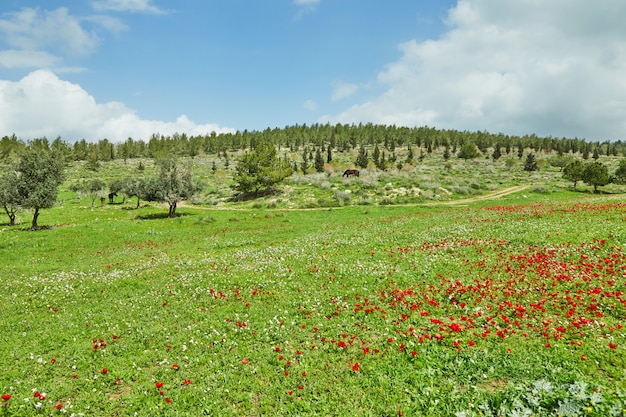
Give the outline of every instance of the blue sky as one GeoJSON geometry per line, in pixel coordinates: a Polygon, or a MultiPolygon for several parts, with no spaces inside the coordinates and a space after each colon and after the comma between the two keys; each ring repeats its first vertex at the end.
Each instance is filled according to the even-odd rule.
{"type": "Polygon", "coordinates": [[[149,139],[151,133],[180,133],[199,134],[237,130],[254,130],[306,123],[376,123],[458,129],[601,140],[625,139],[626,128],[626,3],[622,0],[551,0],[547,3],[530,0],[147,0],[2,0],[0,7],[0,135],[14,134],[26,140],[36,137],[97,140],[149,139]]]}

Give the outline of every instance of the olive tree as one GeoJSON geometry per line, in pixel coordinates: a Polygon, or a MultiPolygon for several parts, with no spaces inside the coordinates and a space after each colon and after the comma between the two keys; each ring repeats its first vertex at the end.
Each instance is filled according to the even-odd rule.
{"type": "Polygon", "coordinates": [[[50,208],[56,203],[58,194],[58,188],[63,180],[64,163],[62,158],[50,151],[29,149],[22,154],[17,166],[15,178],[15,201],[20,207],[34,210],[33,219],[32,218],[31,230],[36,230],[39,228],[38,223],[38,218],[41,209],[50,208]]]}

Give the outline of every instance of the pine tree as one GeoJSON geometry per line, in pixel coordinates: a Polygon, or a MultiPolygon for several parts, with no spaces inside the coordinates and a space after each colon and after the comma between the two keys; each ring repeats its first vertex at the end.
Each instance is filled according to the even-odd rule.
{"type": "Polygon", "coordinates": [[[524,171],[536,171],[538,168],[537,162],[534,153],[533,154],[532,152],[527,155],[524,166],[524,171]]]}

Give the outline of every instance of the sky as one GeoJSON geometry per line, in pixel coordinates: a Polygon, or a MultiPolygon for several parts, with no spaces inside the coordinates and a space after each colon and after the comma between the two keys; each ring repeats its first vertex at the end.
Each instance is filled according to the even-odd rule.
{"type": "Polygon", "coordinates": [[[595,141],[626,139],[626,0],[114,0],[0,0],[0,136],[13,134],[24,140],[59,137],[68,142],[84,139],[93,142],[106,138],[117,143],[130,137],[147,141],[154,133],[199,135],[317,123],[365,123],[524,135],[580,138],[595,141]]]}

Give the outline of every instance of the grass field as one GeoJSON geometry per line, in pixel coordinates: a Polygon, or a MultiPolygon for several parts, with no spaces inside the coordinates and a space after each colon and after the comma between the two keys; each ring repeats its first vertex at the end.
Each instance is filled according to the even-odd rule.
{"type": "MultiPolygon", "coordinates": [[[[620,195],[594,195],[558,189],[540,193],[531,188],[495,199],[452,205],[424,205],[437,199],[393,200],[407,205],[357,204],[326,208],[317,204],[327,196],[314,196],[316,204],[279,202],[247,203],[225,207],[185,205],[176,219],[167,219],[167,209],[153,204],[134,210],[134,202],[90,207],[90,202],[63,191],[60,206],[42,212],[40,223],[49,227],[37,232],[25,231],[29,213],[22,213],[25,224],[0,229],[2,295],[0,303],[0,394],[4,394],[0,415],[180,415],[287,416],[291,415],[438,416],[623,416],[626,412],[626,260],[623,251],[626,240],[626,204],[620,195]]],[[[487,194],[498,188],[472,186],[487,194]]],[[[367,184],[368,176],[345,184],[367,184]]],[[[331,192],[332,186],[318,186],[319,193],[331,192]]],[[[297,181],[289,186],[303,190],[297,181]]]]}

